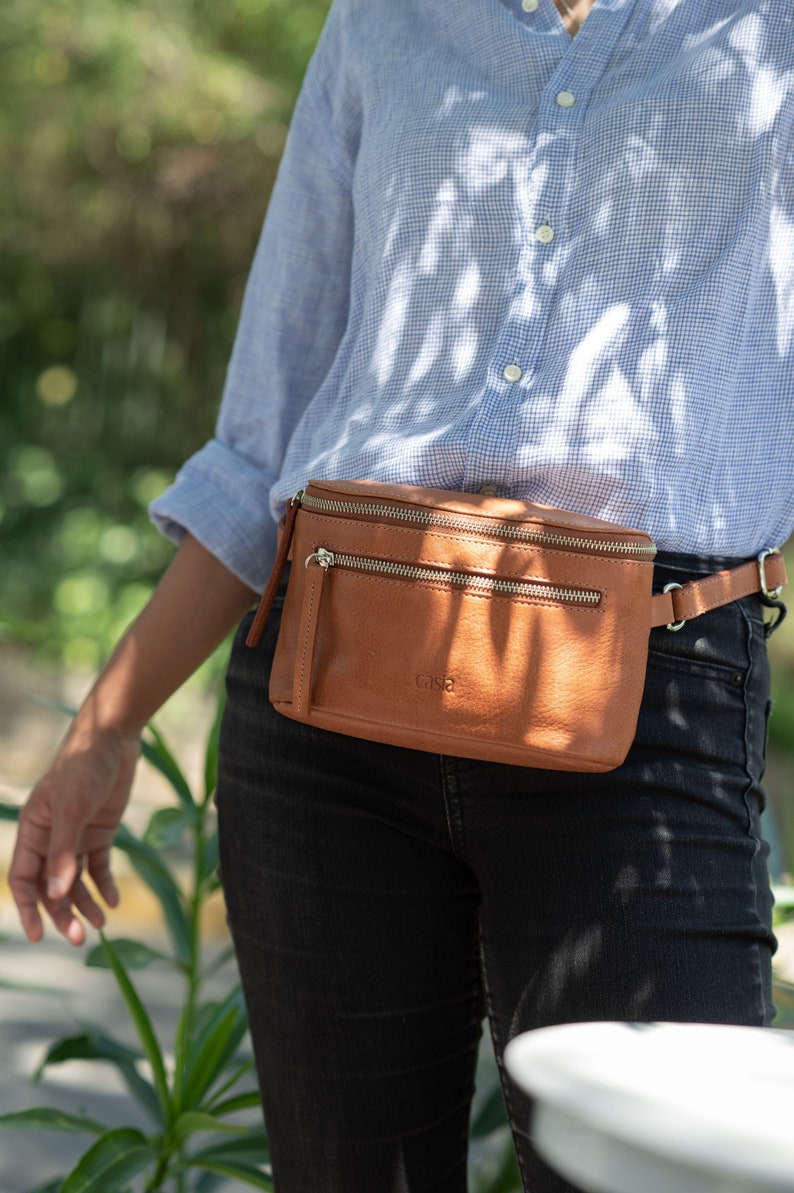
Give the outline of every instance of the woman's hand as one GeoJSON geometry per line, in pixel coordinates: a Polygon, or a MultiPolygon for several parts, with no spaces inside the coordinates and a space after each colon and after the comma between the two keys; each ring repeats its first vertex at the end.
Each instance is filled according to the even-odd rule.
{"type": "Polygon", "coordinates": [[[122,638],[85,701],[48,771],[34,788],[20,816],[17,842],[8,878],[25,933],[32,942],[44,935],[40,906],[47,912],[58,930],[74,945],[82,944],[86,935],[78,913],[97,929],[104,923],[104,914],[82,878],[87,873],[100,898],[111,908],[119,903],[110,868],[110,849],[129,796],[142,728],[168,698],[218,646],[255,599],[255,594],[187,532],[172,562],[143,611],[122,638]]]}
{"type": "Polygon", "coordinates": [[[40,907],[49,915],[58,931],[73,945],[84,944],[85,932],[80,916],[96,929],[103,927],[105,914],[84,880],[88,875],[98,896],[110,908],[117,906],[119,897],[110,868],[110,850],[127,802],[140,748],[137,736],[126,736],[118,731],[92,729],[78,716],[49,769],[36,785],[20,814],[17,841],[9,873],[9,883],[24,931],[31,942],[40,940],[44,931],[40,907]]]}

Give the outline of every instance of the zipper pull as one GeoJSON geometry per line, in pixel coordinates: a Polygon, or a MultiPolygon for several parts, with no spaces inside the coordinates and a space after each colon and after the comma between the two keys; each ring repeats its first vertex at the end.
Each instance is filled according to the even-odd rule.
{"type": "Polygon", "coordinates": [[[311,561],[315,561],[322,569],[327,569],[335,565],[335,557],[333,553],[322,547],[318,547],[316,551],[307,556],[305,560],[305,569],[309,567],[311,561]]]}
{"type": "Polygon", "coordinates": [[[330,569],[335,562],[333,553],[324,548],[320,547],[305,559],[307,574],[298,626],[299,630],[293,674],[292,715],[299,720],[308,720],[311,710],[315,653],[320,616],[322,592],[330,569]],[[308,567],[312,561],[316,561],[317,567],[308,567]]]}

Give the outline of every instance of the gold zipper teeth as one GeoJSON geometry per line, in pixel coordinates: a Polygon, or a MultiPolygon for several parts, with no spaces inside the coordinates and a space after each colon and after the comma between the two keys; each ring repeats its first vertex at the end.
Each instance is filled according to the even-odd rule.
{"type": "Polygon", "coordinates": [[[598,604],[601,594],[596,591],[561,587],[534,581],[512,581],[437,568],[404,564],[372,558],[347,555],[320,548],[315,554],[322,557],[319,561],[322,566],[338,566],[417,581],[446,582],[456,586],[510,595],[535,597],[570,603],[598,604]]]}
{"type": "Polygon", "coordinates": [[[350,515],[365,514],[369,516],[405,521],[452,530],[459,530],[487,534],[502,538],[540,543],[556,547],[572,547],[607,553],[654,556],[657,548],[651,544],[623,543],[571,536],[544,531],[535,531],[505,523],[499,524],[488,524],[478,519],[468,519],[401,507],[326,499],[304,493],[300,498],[301,505],[323,512],[350,515]]]}

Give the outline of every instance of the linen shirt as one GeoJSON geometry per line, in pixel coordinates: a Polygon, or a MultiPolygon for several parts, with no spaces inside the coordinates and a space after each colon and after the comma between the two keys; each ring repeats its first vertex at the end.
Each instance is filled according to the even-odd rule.
{"type": "Polygon", "coordinates": [[[250,276],[214,438],[185,464],[172,487],[150,507],[154,521],[175,540],[187,529],[256,591],[265,583],[285,501],[310,478],[358,478],[496,493],[571,509],[648,530],[661,549],[746,556],[786,539],[794,522],[794,7],[788,0],[598,0],[573,39],[550,0],[336,0],[307,73],[250,276]]]}

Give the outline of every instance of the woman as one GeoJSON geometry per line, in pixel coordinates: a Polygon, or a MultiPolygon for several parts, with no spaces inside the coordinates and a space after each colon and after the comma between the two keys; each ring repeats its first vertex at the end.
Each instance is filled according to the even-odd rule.
{"type": "MultiPolygon", "coordinates": [[[[789,5],[711,0],[489,0],[457,7],[440,0],[336,0],[305,82],[248,287],[215,439],[190,460],[151,513],[180,549],[150,603],[120,643],[24,810],[10,880],[29,939],[42,935],[41,906],[74,945],[104,916],[80,875],[86,870],[105,904],[116,905],[108,851],[127,798],[142,725],[247,611],[267,576],[286,500],[310,477],[354,477],[524,498],[645,528],[658,544],[657,588],[714,572],[786,539],[794,522],[794,405],[791,400],[794,323],[794,23],[789,5]]],[[[404,750],[322,732],[280,717],[267,703],[267,674],[279,623],[277,608],[257,649],[243,646],[250,615],[244,616],[231,656],[218,797],[223,882],[248,1005],[279,1193],[463,1191],[468,1113],[481,1018],[487,1012],[499,1061],[507,1038],[533,1026],[580,1019],[693,1020],[765,1025],[771,1021],[771,898],[759,825],[768,685],[762,600],[750,595],[671,632],[654,629],[637,738],[624,765],[604,775],[538,771],[404,750]]],[[[527,1137],[528,1105],[506,1079],[505,1096],[526,1190],[571,1189],[538,1160],[527,1137]]]]}

